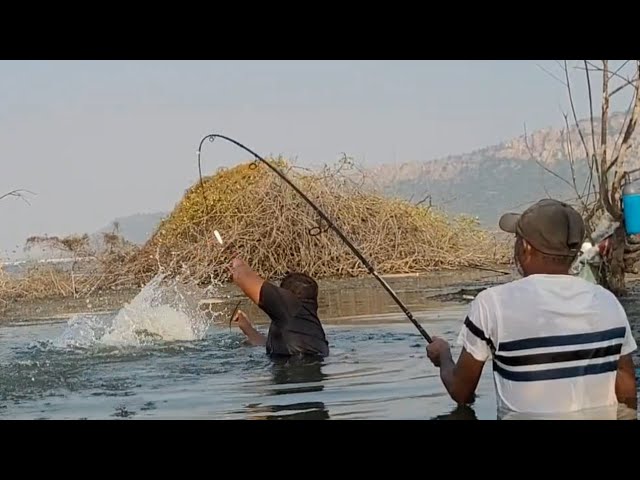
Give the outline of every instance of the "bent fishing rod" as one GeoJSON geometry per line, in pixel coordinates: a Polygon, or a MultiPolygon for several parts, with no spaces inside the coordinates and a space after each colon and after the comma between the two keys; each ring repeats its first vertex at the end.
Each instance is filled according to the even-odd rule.
{"type": "MultiPolygon", "coordinates": [[[[201,187],[202,185],[201,150],[203,145],[206,140],[212,142],[217,138],[228,141],[249,153],[258,161],[264,164],[275,173],[284,181],[303,199],[304,199],[349,248],[362,263],[370,274],[377,280],[392,298],[429,344],[433,339],[415,319],[412,314],[382,277],[378,274],[370,263],[346,237],[319,207],[312,202],[307,196],[276,167],[268,162],[259,155],[244,145],[233,139],[219,134],[211,134],[202,138],[197,153],[201,187]]],[[[315,228],[320,234],[321,230],[319,226],[315,228]]]]}

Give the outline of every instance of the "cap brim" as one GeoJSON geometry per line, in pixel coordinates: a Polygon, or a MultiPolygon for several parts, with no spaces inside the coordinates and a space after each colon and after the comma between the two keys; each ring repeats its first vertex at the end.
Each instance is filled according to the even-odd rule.
{"type": "Polygon", "coordinates": [[[518,221],[521,215],[514,213],[507,213],[501,216],[499,221],[499,225],[500,229],[508,233],[515,234],[518,221]]]}

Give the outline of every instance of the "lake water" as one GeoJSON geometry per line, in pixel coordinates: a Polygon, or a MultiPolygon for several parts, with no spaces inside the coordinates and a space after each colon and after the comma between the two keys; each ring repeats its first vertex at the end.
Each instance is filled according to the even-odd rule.
{"type": "MultiPolygon", "coordinates": [[[[240,333],[227,327],[229,311],[237,304],[235,298],[228,299],[213,323],[193,312],[156,302],[158,295],[152,289],[142,294],[121,312],[98,316],[80,315],[66,321],[41,321],[0,326],[0,418],[31,419],[495,419],[497,414],[490,365],[485,368],[473,408],[456,409],[441,383],[437,371],[426,358],[425,342],[378,284],[367,281],[351,281],[324,285],[321,311],[332,352],[323,362],[279,364],[268,360],[263,349],[246,346],[240,333]]],[[[392,285],[430,335],[439,335],[454,343],[467,307],[464,303],[439,304],[429,298],[439,287],[418,279],[397,280],[392,285]]],[[[638,303],[634,301],[628,310],[637,329],[638,303]]],[[[255,309],[242,307],[255,320],[261,321],[255,309]]]]}

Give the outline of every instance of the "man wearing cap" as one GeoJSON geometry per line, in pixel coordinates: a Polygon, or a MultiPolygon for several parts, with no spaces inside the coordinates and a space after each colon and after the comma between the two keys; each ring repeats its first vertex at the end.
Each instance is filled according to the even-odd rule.
{"type": "Polygon", "coordinates": [[[606,419],[621,403],[636,411],[637,401],[635,370],[631,354],[637,348],[625,311],[614,295],[604,288],[569,274],[571,264],[579,253],[586,230],[581,216],[567,204],[546,198],[520,214],[509,213],[502,216],[499,225],[502,230],[515,235],[514,260],[522,279],[484,290],[472,302],[458,338],[462,350],[457,362],[453,361],[448,342],[436,337],[427,348],[428,357],[440,370],[441,380],[454,401],[460,404],[472,403],[485,361],[492,359],[499,418],[521,413],[548,415],[564,414],[569,418],[577,412],[604,411],[606,419]]]}

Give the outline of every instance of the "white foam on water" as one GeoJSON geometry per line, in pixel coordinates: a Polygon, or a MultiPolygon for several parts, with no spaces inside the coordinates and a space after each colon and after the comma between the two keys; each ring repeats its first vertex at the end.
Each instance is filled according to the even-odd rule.
{"type": "Polygon", "coordinates": [[[205,335],[210,323],[198,304],[203,292],[198,288],[185,285],[175,280],[166,281],[161,275],[157,275],[140,291],[136,297],[113,316],[77,315],[70,319],[65,330],[53,343],[58,347],[87,347],[97,344],[120,347],[125,346],[140,346],[159,341],[192,341],[202,339],[205,335]]]}
{"type": "Polygon", "coordinates": [[[58,348],[73,347],[86,348],[98,342],[101,336],[105,333],[108,326],[106,319],[91,315],[75,315],[67,322],[67,326],[63,332],[55,339],[51,342],[53,346],[58,348]]]}

